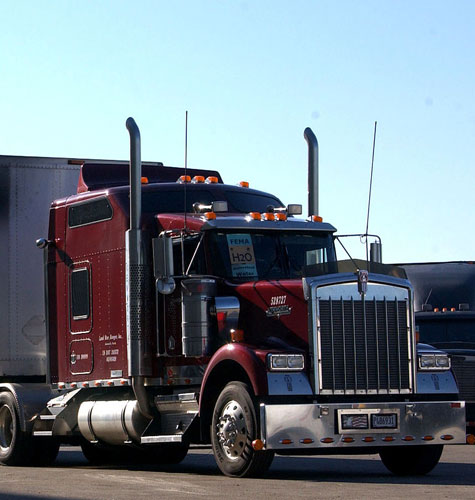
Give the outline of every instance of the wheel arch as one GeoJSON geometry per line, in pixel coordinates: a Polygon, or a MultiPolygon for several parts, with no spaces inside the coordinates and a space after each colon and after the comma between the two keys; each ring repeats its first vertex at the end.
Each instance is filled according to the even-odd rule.
{"type": "Polygon", "coordinates": [[[240,345],[231,345],[235,349],[230,349],[226,346],[220,349],[213,358],[207,368],[203,380],[199,403],[200,427],[202,439],[206,442],[210,442],[210,428],[213,410],[220,393],[228,383],[235,381],[243,382],[249,386],[254,396],[261,396],[267,394],[267,382],[265,366],[250,348],[240,345]]]}

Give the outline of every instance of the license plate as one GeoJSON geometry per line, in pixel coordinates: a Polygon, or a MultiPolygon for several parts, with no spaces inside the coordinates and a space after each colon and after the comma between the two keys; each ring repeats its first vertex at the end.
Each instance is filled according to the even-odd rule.
{"type": "Polygon", "coordinates": [[[393,414],[371,414],[371,427],[375,429],[397,429],[397,416],[394,412],[393,414]]]}

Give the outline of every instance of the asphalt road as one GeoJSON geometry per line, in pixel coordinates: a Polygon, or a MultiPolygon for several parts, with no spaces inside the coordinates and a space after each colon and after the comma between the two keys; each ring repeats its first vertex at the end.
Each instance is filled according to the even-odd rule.
{"type": "Polygon", "coordinates": [[[439,465],[427,476],[402,478],[391,475],[380,462],[378,456],[316,457],[276,457],[266,477],[262,479],[234,479],[221,476],[210,450],[192,450],[181,464],[167,467],[143,465],[131,466],[92,467],[84,458],[79,448],[68,447],[62,449],[54,466],[46,468],[26,468],[0,467],[0,499],[22,500],[31,499],[90,499],[111,500],[219,498],[233,499],[264,498],[386,499],[412,498],[451,499],[475,499],[475,446],[446,446],[439,465]]]}

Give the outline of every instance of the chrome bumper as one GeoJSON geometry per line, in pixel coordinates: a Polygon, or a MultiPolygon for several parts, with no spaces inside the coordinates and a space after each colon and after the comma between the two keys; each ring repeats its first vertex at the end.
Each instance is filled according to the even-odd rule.
{"type": "Polygon", "coordinates": [[[466,439],[465,416],[465,403],[457,401],[425,402],[350,404],[260,404],[261,438],[265,444],[265,449],[302,451],[308,449],[343,448],[371,448],[384,446],[434,444],[464,444],[466,439]],[[395,422],[395,428],[376,427],[382,425],[385,419],[371,415],[386,415],[389,421],[395,422]],[[348,425],[348,420],[353,421],[353,425],[359,428],[343,428],[348,425]]]}

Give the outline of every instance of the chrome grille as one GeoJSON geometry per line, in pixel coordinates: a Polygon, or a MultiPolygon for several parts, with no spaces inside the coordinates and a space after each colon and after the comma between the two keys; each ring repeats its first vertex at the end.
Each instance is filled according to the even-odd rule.
{"type": "Polygon", "coordinates": [[[412,363],[408,306],[408,301],[398,294],[389,295],[393,287],[385,287],[386,296],[368,294],[364,299],[357,293],[335,295],[341,287],[332,286],[332,293],[321,294],[317,291],[316,304],[317,330],[315,359],[317,360],[318,374],[315,382],[321,394],[373,394],[406,393],[412,392],[412,363]]]}
{"type": "Polygon", "coordinates": [[[455,373],[459,389],[460,399],[467,401],[475,401],[475,357],[471,356],[466,356],[452,355],[452,368],[455,373]]]}

